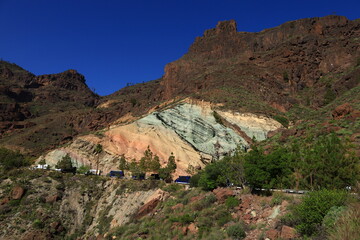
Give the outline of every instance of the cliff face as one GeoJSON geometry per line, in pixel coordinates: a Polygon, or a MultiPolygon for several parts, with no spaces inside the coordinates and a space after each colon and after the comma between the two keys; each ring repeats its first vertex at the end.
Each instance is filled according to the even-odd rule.
{"type": "MultiPolygon", "coordinates": [[[[93,106],[98,98],[87,86],[85,82],[84,76],[78,73],[74,70],[70,70],[57,74],[35,76],[14,64],[1,61],[0,64],[0,110],[1,114],[0,121],[0,134],[11,133],[14,129],[29,127],[30,123],[23,121],[34,119],[50,113],[54,114],[65,111],[69,108],[76,107],[93,106]]],[[[35,125],[35,119],[32,125],[35,125]]]]}
{"type": "MultiPolygon", "coordinates": [[[[100,97],[94,94],[86,85],[84,76],[72,69],[58,74],[36,76],[13,64],[0,61],[0,144],[11,148],[15,148],[37,156],[43,152],[71,140],[80,133],[98,130],[109,126],[125,115],[143,116],[153,109],[167,102],[189,97],[217,104],[222,104],[224,110],[232,110],[239,113],[253,113],[258,115],[271,116],[282,115],[300,106],[306,108],[316,110],[323,107],[346,92],[359,85],[360,33],[360,20],[350,21],[344,17],[336,16],[303,19],[286,23],[278,27],[267,29],[257,33],[238,32],[235,20],[220,22],[214,29],[206,30],[202,37],[197,37],[187,53],[180,59],[166,65],[164,76],[157,80],[124,88],[108,96],[100,97]]],[[[264,135],[260,131],[249,138],[264,139],[264,135]]],[[[178,124],[169,120],[162,117],[163,124],[178,124]]],[[[182,118],[174,109],[171,116],[182,118]]],[[[229,128],[232,124],[231,119],[224,119],[229,128]]],[[[174,125],[176,134],[182,135],[181,130],[174,125]]],[[[238,133],[248,142],[250,141],[242,132],[238,133]]]]}
{"type": "MultiPolygon", "coordinates": [[[[312,18],[289,22],[275,28],[267,29],[257,33],[237,32],[236,24],[233,20],[218,23],[217,27],[206,31],[202,37],[197,37],[187,53],[181,59],[166,65],[162,83],[163,98],[167,99],[179,94],[197,94],[208,99],[214,93],[213,89],[241,87],[257,96],[262,100],[280,110],[286,111],[295,104],[304,103],[298,98],[304,89],[315,89],[321,97],[326,87],[321,78],[330,73],[342,73],[348,68],[355,65],[360,53],[359,41],[360,29],[360,21],[350,21],[344,17],[336,16],[328,16],[321,18],[312,18]]],[[[313,107],[323,106],[323,101],[317,96],[311,96],[313,107]]]]}
{"type": "Polygon", "coordinates": [[[112,228],[128,223],[143,205],[155,199],[163,202],[169,194],[159,189],[159,182],[138,182],[113,179],[91,177],[59,173],[55,172],[36,170],[24,170],[22,174],[5,179],[0,184],[0,211],[2,215],[0,222],[0,239],[21,239],[26,240],[37,239],[41,240],[80,237],[84,239],[91,239],[100,234],[104,234],[112,228]],[[19,185],[20,179],[22,183],[19,185]]]}

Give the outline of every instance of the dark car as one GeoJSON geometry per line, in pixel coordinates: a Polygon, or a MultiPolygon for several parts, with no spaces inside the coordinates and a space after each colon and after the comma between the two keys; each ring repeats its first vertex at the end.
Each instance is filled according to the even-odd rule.
{"type": "Polygon", "coordinates": [[[160,180],[160,178],[159,174],[151,174],[150,177],[150,179],[155,180],[160,180]]]}
{"type": "Polygon", "coordinates": [[[145,174],[143,173],[139,173],[141,174],[133,175],[132,174],[132,179],[137,180],[144,180],[145,178],[145,174]]]}
{"type": "Polygon", "coordinates": [[[190,181],[191,177],[189,176],[179,176],[175,181],[176,183],[185,184],[190,184],[190,181]]]}
{"type": "Polygon", "coordinates": [[[71,167],[73,168],[65,169],[61,169],[61,172],[64,173],[71,173],[76,174],[76,172],[77,168],[75,167],[71,167]]]}
{"type": "Polygon", "coordinates": [[[124,172],[122,171],[110,171],[109,176],[112,177],[124,178],[124,172]]]}

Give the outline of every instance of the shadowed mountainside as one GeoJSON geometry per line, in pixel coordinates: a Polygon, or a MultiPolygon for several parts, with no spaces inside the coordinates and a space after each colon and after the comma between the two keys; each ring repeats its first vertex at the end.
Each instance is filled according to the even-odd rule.
{"type": "MultiPolygon", "coordinates": [[[[286,118],[291,121],[302,119],[309,113],[328,105],[348,91],[358,86],[360,78],[360,20],[351,21],[342,16],[328,16],[321,18],[310,18],[289,22],[277,27],[256,33],[238,32],[235,20],[219,22],[216,28],[205,31],[204,35],[196,38],[188,53],[178,60],[167,65],[164,76],[157,80],[124,88],[108,96],[102,97],[96,95],[86,85],[84,76],[72,69],[58,74],[36,76],[17,66],[4,61],[0,61],[0,144],[36,155],[70,140],[76,135],[103,128],[127,115],[141,116],[153,110],[161,109],[163,103],[188,97],[195,99],[222,104],[221,109],[255,113],[272,117],[280,121],[286,118]],[[303,115],[296,114],[298,109],[302,109],[303,115]]],[[[339,101],[339,105],[349,100],[339,101]]]]}

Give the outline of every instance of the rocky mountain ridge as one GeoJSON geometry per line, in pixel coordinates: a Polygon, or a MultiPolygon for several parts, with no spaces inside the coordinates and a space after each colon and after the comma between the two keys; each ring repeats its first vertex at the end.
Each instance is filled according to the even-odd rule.
{"type": "Polygon", "coordinates": [[[115,123],[120,119],[130,115],[136,118],[145,115],[154,110],[161,110],[161,105],[189,97],[221,105],[218,110],[233,110],[240,113],[254,113],[260,116],[266,116],[296,122],[303,117],[292,113],[293,109],[301,108],[310,111],[320,109],[359,84],[359,47],[360,23],[358,19],[352,21],[340,16],[328,16],[321,18],[303,19],[286,23],[278,27],[255,33],[238,32],[235,20],[219,22],[216,28],[205,31],[204,35],[197,38],[183,57],[167,65],[164,76],[157,80],[124,88],[108,96],[100,97],[93,93],[86,85],[84,77],[72,69],[59,74],[36,76],[15,65],[2,61],[0,65],[0,106],[1,116],[0,127],[1,131],[0,144],[7,147],[20,150],[35,156],[71,140],[76,136],[85,132],[96,131],[115,123]]]}

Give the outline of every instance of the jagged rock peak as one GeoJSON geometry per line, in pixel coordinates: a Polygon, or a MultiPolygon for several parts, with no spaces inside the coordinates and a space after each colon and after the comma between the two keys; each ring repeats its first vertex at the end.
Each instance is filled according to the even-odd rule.
{"type": "Polygon", "coordinates": [[[210,29],[205,31],[204,36],[205,37],[213,36],[214,35],[227,34],[231,35],[237,33],[237,24],[235,20],[228,20],[226,21],[219,21],[216,27],[217,28],[210,29]]]}
{"type": "Polygon", "coordinates": [[[64,71],[64,73],[75,74],[80,74],[76,71],[78,70],[73,69],[69,69],[69,70],[64,71]]]}
{"type": "Polygon", "coordinates": [[[81,74],[77,72],[77,71],[73,69],[70,69],[63,72],[55,74],[48,74],[37,76],[38,80],[43,82],[50,81],[56,81],[54,80],[61,81],[65,81],[63,80],[72,81],[78,81],[84,83],[85,83],[85,77],[81,74]]]}

